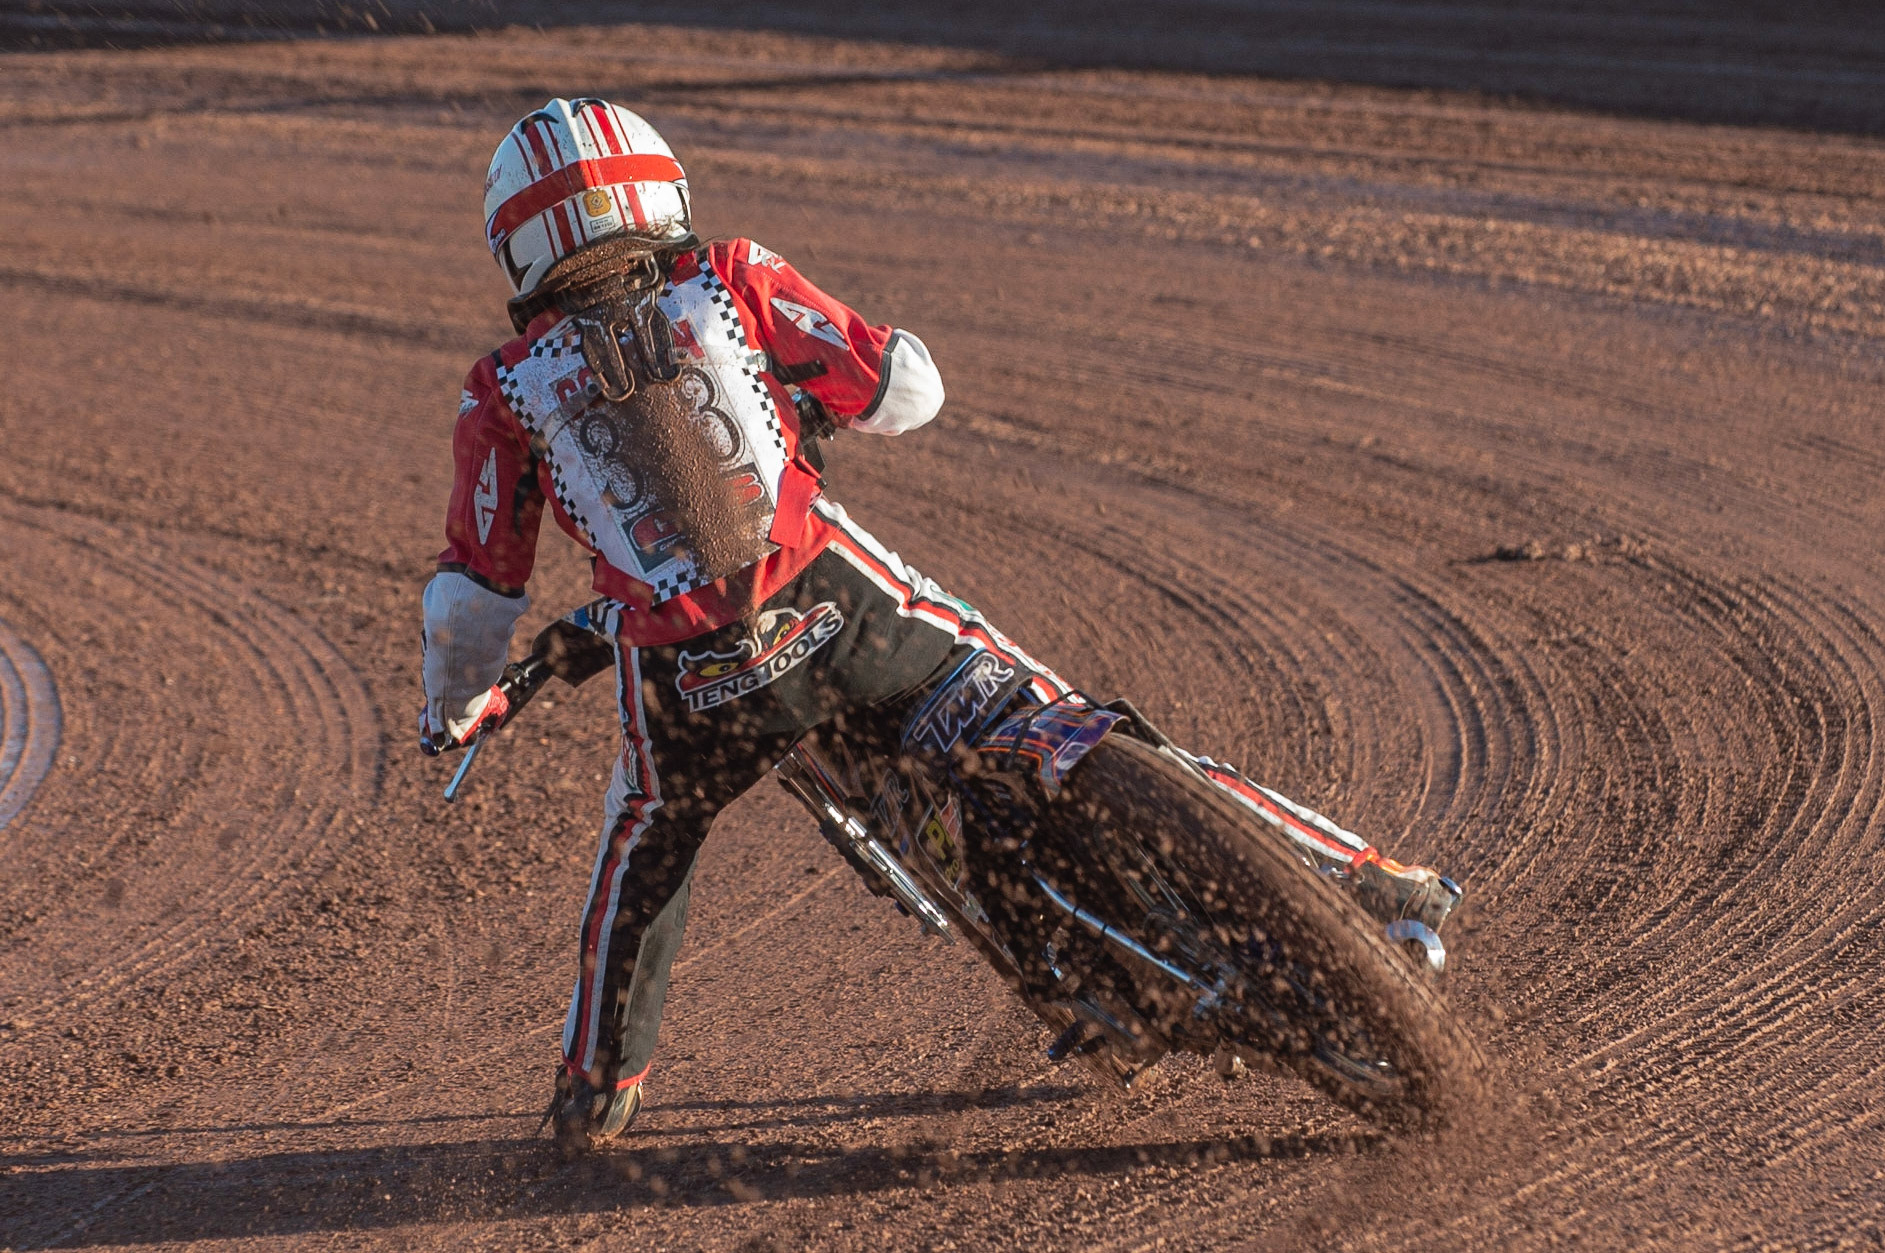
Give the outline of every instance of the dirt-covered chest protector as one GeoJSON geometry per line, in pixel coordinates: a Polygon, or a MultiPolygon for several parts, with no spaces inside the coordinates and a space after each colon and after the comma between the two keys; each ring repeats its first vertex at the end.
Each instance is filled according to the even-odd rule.
{"type": "Polygon", "coordinates": [[[696,276],[633,296],[578,310],[532,344],[528,357],[497,372],[500,392],[529,433],[533,447],[547,466],[561,509],[593,551],[619,570],[651,587],[655,604],[734,573],[775,550],[769,539],[788,457],[781,419],[761,376],[766,357],[749,345],[729,292],[705,266],[696,276]]]}

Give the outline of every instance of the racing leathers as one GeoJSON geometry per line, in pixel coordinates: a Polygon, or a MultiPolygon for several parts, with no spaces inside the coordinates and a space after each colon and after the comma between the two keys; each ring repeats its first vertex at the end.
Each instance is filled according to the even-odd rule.
{"type": "Polygon", "coordinates": [[[694,857],[717,811],[762,776],[801,734],[849,713],[861,732],[869,709],[917,686],[960,649],[992,647],[1034,673],[1046,700],[1066,690],[966,606],[909,569],[825,499],[787,383],[812,394],[844,429],[894,435],[925,424],[942,404],[942,382],[921,340],[887,326],[874,326],[812,285],[776,254],[750,239],[708,244],[675,260],[658,297],[681,372],[674,384],[714,443],[722,475],[750,511],[760,555],[735,573],[717,578],[621,441],[630,432],[611,420],[581,346],[582,323],[552,309],[471,370],[460,399],[445,550],[424,596],[426,733],[460,741],[490,710],[515,623],[523,613],[543,511],[589,553],[617,647],[622,743],[605,801],[601,840],[579,937],[579,964],[564,1035],[564,1066],[599,1088],[627,1086],[643,1077],[652,1055],[671,962],[680,942],[694,857]]]}
{"type": "Polygon", "coordinates": [[[636,481],[634,468],[616,455],[619,436],[590,405],[596,389],[571,320],[551,310],[536,316],[524,333],[474,365],[461,394],[454,443],[455,478],[439,572],[427,589],[426,717],[433,730],[465,722],[468,709],[499,676],[510,631],[525,609],[541,512],[548,505],[560,526],[593,556],[595,591],[622,604],[623,636],[637,646],[673,643],[722,626],[784,586],[822,550],[835,529],[811,507],[819,492],[819,475],[803,454],[797,415],[782,377],[803,386],[847,428],[894,436],[933,418],[944,398],[940,378],[921,340],[886,326],[874,326],[806,281],[778,255],[748,239],[713,244],[677,261],[661,298],[696,411],[720,440],[727,467],[770,512],[766,555],[731,578],[703,581],[670,517],[636,481]],[[433,623],[451,627],[434,638],[433,623]]]}

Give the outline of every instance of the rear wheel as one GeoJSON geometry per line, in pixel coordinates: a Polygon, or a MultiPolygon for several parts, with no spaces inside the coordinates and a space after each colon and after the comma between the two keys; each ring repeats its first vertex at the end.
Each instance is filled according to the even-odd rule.
{"type": "Polygon", "coordinates": [[[1146,961],[1130,958],[1144,1011],[1177,1046],[1208,1054],[1222,1044],[1266,1053],[1337,1101],[1384,1125],[1403,1128],[1437,1125],[1468,1101],[1480,1085],[1484,1061],[1425,974],[1388,943],[1378,924],[1308,867],[1283,840],[1178,759],[1140,741],[1114,734],[1101,741],[1078,766],[1043,826],[1056,850],[1046,857],[1048,878],[1156,955],[1222,990],[1199,1014],[1200,995],[1146,961]]]}

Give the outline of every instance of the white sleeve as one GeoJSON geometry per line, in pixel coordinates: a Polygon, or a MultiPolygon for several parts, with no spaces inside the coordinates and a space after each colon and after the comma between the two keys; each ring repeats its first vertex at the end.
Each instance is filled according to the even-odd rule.
{"type": "Polygon", "coordinates": [[[921,427],[936,415],[944,402],[944,391],[940,375],[926,347],[919,339],[905,331],[895,330],[885,352],[878,395],[862,417],[852,424],[852,429],[883,435],[895,435],[921,427]]]}
{"type": "Polygon", "coordinates": [[[484,588],[461,572],[441,571],[424,590],[423,675],[429,724],[438,729],[464,720],[469,705],[483,695],[502,675],[515,623],[529,607],[528,596],[508,597],[484,588]]]}

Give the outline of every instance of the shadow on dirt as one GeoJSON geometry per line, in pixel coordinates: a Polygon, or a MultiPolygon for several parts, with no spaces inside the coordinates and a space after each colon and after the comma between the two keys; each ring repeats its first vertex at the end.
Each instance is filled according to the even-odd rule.
{"type": "MultiPolygon", "coordinates": [[[[385,1229],[416,1223],[488,1221],[612,1211],[627,1207],[708,1207],[763,1200],[812,1198],[1005,1179],[1121,1175],[1143,1170],[1235,1161],[1347,1155],[1379,1142],[1374,1134],[1254,1136],[1083,1147],[1049,1147],[961,1152],[925,1139],[897,1146],[835,1148],[825,1141],[661,1145],[658,1130],[641,1142],[610,1154],[565,1163],[545,1138],[529,1136],[269,1154],[167,1167],[80,1165],[15,1173],[0,1188],[0,1206],[17,1230],[37,1233],[9,1247],[26,1249],[271,1237],[385,1229]]],[[[768,1126],[843,1122],[863,1115],[940,1113],[989,1103],[1074,1100],[1080,1088],[1045,1088],[1002,1092],[746,1103],[715,1101],[673,1106],[669,1110],[763,1115],[710,1129],[714,1133],[768,1126]]]]}
{"type": "Polygon", "coordinates": [[[993,0],[831,0],[816,5],[728,0],[708,6],[667,2],[508,0],[125,0],[106,6],[72,0],[0,0],[0,48],[123,47],[186,42],[613,24],[628,21],[747,29],[980,50],[1041,67],[1121,67],[1239,74],[1490,93],[1652,117],[1885,134],[1885,7],[1870,0],[1393,0],[1171,0],[1155,5],[1117,0],[1047,0],[1024,6],[993,0]]]}
{"type": "MultiPolygon", "coordinates": [[[[1072,1085],[1002,1086],[969,1091],[810,1096],[756,1101],[712,1100],[660,1101],[642,1125],[646,1131],[670,1119],[682,1122],[689,1131],[710,1134],[784,1126],[805,1128],[853,1121],[859,1118],[916,1118],[954,1115],[977,1109],[1009,1109],[1038,1105],[1058,1105],[1084,1098],[1087,1090],[1072,1085]],[[716,1121],[715,1114],[745,1115],[736,1121],[716,1121]]],[[[109,1130],[95,1134],[96,1148],[77,1150],[0,1152],[0,1166],[62,1165],[87,1160],[121,1156],[115,1146],[160,1139],[173,1142],[199,1136],[216,1137],[382,1127],[410,1128],[499,1121],[529,1116],[485,1113],[466,1113],[383,1119],[349,1117],[318,1120],[270,1120],[109,1130]]],[[[0,1135],[0,1146],[22,1142],[23,1137],[0,1135]]]]}

